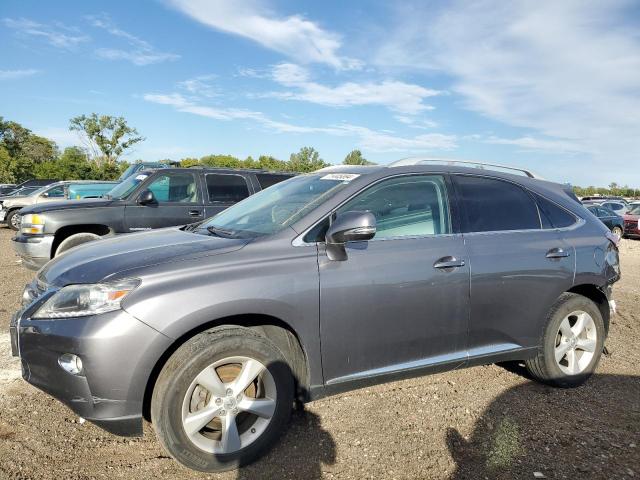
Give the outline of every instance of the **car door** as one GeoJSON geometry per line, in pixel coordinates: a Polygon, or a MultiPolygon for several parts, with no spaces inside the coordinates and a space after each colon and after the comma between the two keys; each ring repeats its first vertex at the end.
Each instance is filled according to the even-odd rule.
{"type": "Polygon", "coordinates": [[[139,231],[165,227],[182,225],[195,222],[204,218],[204,206],[202,197],[195,173],[182,171],[175,172],[169,171],[163,171],[162,173],[158,172],[149,179],[143,187],[139,189],[125,208],[125,224],[129,231],[139,231]],[[150,190],[153,194],[156,201],[143,205],[139,203],[140,196],[145,190],[150,190]]]}
{"type": "MultiPolygon", "coordinates": [[[[543,228],[541,214],[534,195],[517,184],[501,179],[472,175],[452,175],[463,213],[463,232],[471,266],[471,282],[469,340],[469,359],[505,354],[509,351],[538,345],[545,320],[551,306],[560,294],[572,287],[574,271],[574,249],[563,238],[558,228],[554,228],[546,218],[544,222],[547,228],[543,228]]],[[[540,200],[553,214],[560,207],[540,196],[540,200]]],[[[571,224],[576,222],[575,217],[563,210],[559,214],[569,215],[571,224]]]]}
{"type": "Polygon", "coordinates": [[[207,173],[204,177],[205,189],[207,197],[206,208],[206,217],[211,217],[223,210],[246,198],[253,193],[248,181],[244,175],[232,173],[207,173]]]}
{"type": "Polygon", "coordinates": [[[377,219],[376,237],[367,242],[351,242],[346,245],[347,261],[329,261],[322,243],[319,248],[320,300],[320,323],[324,377],[327,386],[353,381],[369,381],[373,378],[418,371],[446,363],[461,363],[466,355],[466,343],[469,309],[469,268],[462,236],[452,228],[450,186],[443,175],[404,175],[385,179],[365,189],[337,210],[336,215],[350,211],[371,211],[377,219]]]}

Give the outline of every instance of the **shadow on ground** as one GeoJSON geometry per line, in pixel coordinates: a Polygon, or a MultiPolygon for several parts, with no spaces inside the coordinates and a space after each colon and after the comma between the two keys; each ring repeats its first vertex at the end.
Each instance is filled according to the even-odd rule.
{"type": "Polygon", "coordinates": [[[450,479],[493,479],[536,478],[533,473],[538,472],[548,478],[610,479],[615,478],[640,478],[640,376],[596,375],[581,387],[574,389],[558,389],[531,382],[511,389],[496,398],[478,420],[470,437],[465,439],[455,428],[448,429],[446,436],[447,445],[457,468],[450,479]]]}
{"type": "Polygon", "coordinates": [[[301,411],[293,413],[288,431],[274,449],[266,456],[251,465],[244,467],[238,471],[238,480],[275,479],[296,479],[315,480],[322,477],[323,467],[335,464],[336,448],[334,440],[328,432],[321,427],[320,417],[309,411],[301,411]]]}

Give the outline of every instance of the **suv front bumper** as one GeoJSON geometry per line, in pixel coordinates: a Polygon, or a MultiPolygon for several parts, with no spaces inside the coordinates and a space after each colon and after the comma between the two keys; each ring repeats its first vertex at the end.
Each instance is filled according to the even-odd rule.
{"type": "Polygon", "coordinates": [[[26,381],[65,404],[78,415],[114,434],[125,436],[138,436],[142,434],[143,402],[147,383],[156,362],[171,344],[170,339],[123,311],[117,311],[90,317],[59,319],[31,319],[29,315],[37,308],[30,306],[23,312],[18,312],[11,321],[10,329],[13,354],[21,357],[22,375],[26,381]],[[64,353],[78,355],[82,359],[83,370],[80,375],[73,375],[62,368],[58,362],[64,353]]]}
{"type": "Polygon", "coordinates": [[[51,256],[51,252],[54,240],[54,235],[44,235],[34,236],[19,234],[12,238],[12,243],[15,251],[21,258],[24,266],[33,270],[38,270],[50,260],[51,256]]]}

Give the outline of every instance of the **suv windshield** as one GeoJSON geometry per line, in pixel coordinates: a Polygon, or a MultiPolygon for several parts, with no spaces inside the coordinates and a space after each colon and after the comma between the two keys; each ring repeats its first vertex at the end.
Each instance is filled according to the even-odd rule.
{"type": "Polygon", "coordinates": [[[640,215],[640,205],[632,205],[627,213],[629,214],[636,215],[640,215]]]}
{"type": "Polygon", "coordinates": [[[130,195],[142,181],[146,180],[146,178],[150,175],[142,173],[128,178],[122,182],[117,185],[103,196],[106,198],[109,199],[124,199],[130,195]]]}
{"type": "Polygon", "coordinates": [[[229,237],[252,238],[276,233],[286,228],[346,187],[350,180],[358,176],[351,174],[310,174],[292,178],[268,188],[225,210],[197,227],[198,233],[208,232],[214,235],[229,237]]]}

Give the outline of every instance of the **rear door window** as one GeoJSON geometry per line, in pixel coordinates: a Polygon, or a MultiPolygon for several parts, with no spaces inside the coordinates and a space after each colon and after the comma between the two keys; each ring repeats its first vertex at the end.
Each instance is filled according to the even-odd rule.
{"type": "Polygon", "coordinates": [[[206,182],[209,200],[212,203],[236,203],[248,197],[250,194],[246,180],[243,176],[234,174],[206,174],[206,182]]]}
{"type": "Polygon", "coordinates": [[[510,182],[486,177],[454,175],[457,191],[465,211],[464,220],[464,232],[483,232],[506,231],[540,229],[541,225],[537,206],[532,196],[521,187],[510,182]]]}
{"type": "Polygon", "coordinates": [[[257,179],[260,186],[263,190],[282,181],[289,179],[292,176],[279,174],[263,173],[265,174],[256,174],[257,179]]]}

